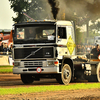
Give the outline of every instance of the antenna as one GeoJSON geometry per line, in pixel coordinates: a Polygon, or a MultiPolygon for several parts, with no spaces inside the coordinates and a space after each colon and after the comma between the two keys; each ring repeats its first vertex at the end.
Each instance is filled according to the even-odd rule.
{"type": "Polygon", "coordinates": [[[35,20],[29,16],[24,12],[22,12],[24,15],[33,21],[35,20]]]}

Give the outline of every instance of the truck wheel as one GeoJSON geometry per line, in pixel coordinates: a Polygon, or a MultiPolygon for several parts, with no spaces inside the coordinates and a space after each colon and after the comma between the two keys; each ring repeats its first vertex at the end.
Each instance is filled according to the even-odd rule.
{"type": "Polygon", "coordinates": [[[21,79],[24,84],[29,84],[33,83],[34,79],[32,76],[33,75],[27,74],[21,74],[21,79]]]}
{"type": "Polygon", "coordinates": [[[62,73],[61,76],[63,84],[68,85],[70,83],[72,74],[71,71],[71,69],[69,65],[67,64],[65,64],[62,69],[62,73]]]}
{"type": "Polygon", "coordinates": [[[88,81],[91,82],[100,82],[100,63],[99,63],[96,70],[96,75],[92,75],[88,77],[88,81]]]}
{"type": "Polygon", "coordinates": [[[59,84],[63,84],[61,77],[61,74],[58,74],[56,77],[56,79],[59,84]]]}
{"type": "Polygon", "coordinates": [[[97,67],[97,79],[96,77],[97,80],[95,81],[100,82],[100,62],[97,67]]]}

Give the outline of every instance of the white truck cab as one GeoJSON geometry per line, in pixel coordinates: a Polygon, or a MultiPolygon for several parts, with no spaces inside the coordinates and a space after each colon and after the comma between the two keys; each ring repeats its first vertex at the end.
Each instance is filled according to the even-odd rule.
{"type": "MultiPolygon", "coordinates": [[[[18,23],[14,25],[13,43],[14,44],[13,49],[13,56],[14,62],[13,73],[15,74],[19,74],[21,75],[21,79],[24,84],[29,84],[36,80],[40,80],[40,78],[56,78],[57,81],[62,84],[62,83],[66,85],[73,79],[77,77],[77,78],[84,75],[84,76],[89,75],[91,75],[91,65],[85,60],[86,61],[77,60],[77,56],[75,56],[75,40],[74,23],[71,21],[62,21],[51,20],[47,21],[38,21],[30,22],[18,23]]],[[[96,72],[94,72],[92,73],[96,74],[96,72]]]]}

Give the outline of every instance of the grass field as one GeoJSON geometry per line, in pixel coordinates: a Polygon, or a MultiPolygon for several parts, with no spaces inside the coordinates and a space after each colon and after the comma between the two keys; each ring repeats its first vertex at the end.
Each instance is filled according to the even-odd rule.
{"type": "Polygon", "coordinates": [[[29,87],[25,87],[11,88],[0,88],[0,95],[15,94],[31,93],[41,92],[54,91],[71,90],[76,90],[83,89],[87,89],[100,88],[100,83],[92,83],[94,84],[88,83],[89,84],[85,83],[77,83],[79,84],[66,85],[68,86],[62,85],[57,85],[43,86],[37,86],[33,87],[35,86],[31,87],[33,86],[29,87]]]}
{"type": "MultiPolygon", "coordinates": [[[[75,84],[70,84],[66,86],[64,85],[57,85],[43,86],[35,86],[34,88],[34,84],[32,88],[32,86],[30,87],[24,87],[24,86],[16,88],[1,88],[0,86],[0,95],[15,94],[31,93],[40,92],[55,91],[70,90],[86,89],[100,88],[100,83],[91,83],[93,84],[89,83],[79,83],[75,84]]],[[[0,73],[11,73],[12,71],[13,66],[0,66],[0,73]]]]}
{"type": "Polygon", "coordinates": [[[11,73],[12,71],[13,66],[0,66],[0,73],[11,73]]]}

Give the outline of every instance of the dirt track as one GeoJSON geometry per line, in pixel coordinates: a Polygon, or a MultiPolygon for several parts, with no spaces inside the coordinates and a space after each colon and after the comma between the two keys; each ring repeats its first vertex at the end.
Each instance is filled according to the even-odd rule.
{"type": "MultiPolygon", "coordinates": [[[[100,89],[90,89],[88,90],[79,90],[63,91],[50,92],[38,93],[34,93],[26,94],[14,95],[10,95],[0,96],[0,100],[100,100],[100,89]]],[[[24,86],[24,87],[31,86],[50,85],[58,85],[60,86],[59,82],[58,84],[57,81],[54,79],[50,79],[40,80],[40,82],[37,81],[32,83],[31,85],[25,85],[21,82],[20,77],[19,75],[13,75],[12,73],[10,74],[0,74],[0,87],[7,88],[13,87],[17,87],[24,86]]],[[[72,84],[78,84],[76,83],[69,83],[72,84]]]]}

